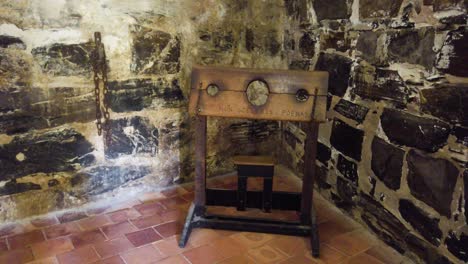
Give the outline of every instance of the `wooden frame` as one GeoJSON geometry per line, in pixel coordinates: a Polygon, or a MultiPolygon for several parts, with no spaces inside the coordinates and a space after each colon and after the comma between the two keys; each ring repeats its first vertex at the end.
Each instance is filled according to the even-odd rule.
{"type": "MultiPolygon", "coordinates": [[[[315,212],[312,202],[313,196],[313,187],[315,176],[315,163],[319,123],[325,121],[326,109],[326,98],[328,83],[328,72],[310,72],[271,70],[241,69],[214,67],[203,67],[195,66],[192,72],[192,87],[189,108],[189,112],[195,116],[195,199],[189,210],[179,243],[179,247],[184,247],[190,235],[192,228],[199,227],[297,235],[305,236],[310,235],[313,257],[319,257],[319,243],[315,212]],[[279,192],[272,192],[272,209],[295,210],[300,211],[300,222],[289,222],[250,218],[210,215],[206,214],[206,206],[212,205],[225,206],[237,206],[237,192],[232,190],[212,189],[206,189],[206,146],[207,120],[208,116],[297,121],[306,122],[305,130],[307,137],[305,144],[303,185],[301,193],[279,192]],[[250,81],[259,79],[269,84],[270,96],[266,105],[261,107],[252,106],[242,94],[250,81]],[[295,100],[296,94],[300,89],[308,91],[309,97],[304,103],[295,100]],[[219,93],[213,96],[207,93],[206,88],[211,84],[216,84],[219,88],[219,93]],[[302,114],[287,114],[295,109],[302,114]],[[274,109],[268,112],[264,109],[274,109]]],[[[247,191],[247,207],[261,207],[261,192],[247,191]]]]}

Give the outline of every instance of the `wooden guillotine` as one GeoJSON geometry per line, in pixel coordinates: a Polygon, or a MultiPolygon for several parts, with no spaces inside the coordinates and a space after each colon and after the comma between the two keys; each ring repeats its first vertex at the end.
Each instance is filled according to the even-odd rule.
{"type": "MultiPolygon", "coordinates": [[[[195,198],[189,210],[179,243],[179,247],[184,247],[190,235],[192,228],[207,228],[304,236],[311,236],[312,255],[317,258],[319,254],[319,242],[315,211],[312,203],[316,153],[319,123],[324,122],[326,118],[326,113],[328,78],[328,72],[319,72],[276,70],[242,69],[238,68],[194,66],[192,71],[189,110],[190,114],[195,116],[195,198]],[[206,206],[238,206],[238,195],[236,190],[206,188],[206,152],[207,120],[209,116],[217,117],[255,119],[305,122],[305,131],[307,135],[304,153],[304,175],[301,193],[273,191],[271,195],[271,209],[299,211],[300,221],[283,221],[207,214],[206,206]]],[[[246,196],[248,202],[246,207],[262,208],[262,193],[258,191],[247,191],[246,196]]]]}

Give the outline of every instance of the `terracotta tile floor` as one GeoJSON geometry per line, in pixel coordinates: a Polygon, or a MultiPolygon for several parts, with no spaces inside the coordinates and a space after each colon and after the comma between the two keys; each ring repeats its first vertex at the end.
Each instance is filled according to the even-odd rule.
{"type": "MultiPolygon", "coordinates": [[[[293,264],[308,263],[316,264],[327,263],[361,263],[391,264],[411,262],[377,240],[361,226],[340,213],[333,206],[316,194],[314,201],[318,214],[321,248],[321,259],[311,258],[309,238],[267,234],[203,229],[194,229],[186,248],[178,248],[177,243],[186,212],[193,197],[193,185],[187,185],[154,193],[143,194],[140,199],[102,208],[95,208],[58,215],[44,216],[25,222],[0,226],[0,264],[28,263],[43,264],[86,264],[90,263],[125,264],[165,263],[169,264],[188,263],[289,263],[293,264]]],[[[220,214],[232,214],[290,220],[297,219],[297,213],[274,211],[269,215],[256,209],[238,213],[235,208],[213,207],[208,210],[220,214]]],[[[274,190],[294,191],[300,190],[300,183],[296,178],[290,177],[275,176],[274,190]]],[[[208,186],[236,189],[236,178],[233,176],[215,178],[208,181],[208,186]]],[[[249,178],[249,189],[261,189],[263,184],[258,180],[249,178]]]]}

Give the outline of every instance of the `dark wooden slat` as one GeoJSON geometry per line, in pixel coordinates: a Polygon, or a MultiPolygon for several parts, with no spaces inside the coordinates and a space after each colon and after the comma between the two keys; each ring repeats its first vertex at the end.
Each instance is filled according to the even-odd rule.
{"type": "MultiPolygon", "coordinates": [[[[237,207],[237,190],[213,189],[206,189],[206,205],[211,206],[228,206],[237,207]]],[[[272,192],[272,209],[300,211],[301,199],[301,193],[285,192],[272,192]]],[[[248,191],[247,193],[246,208],[254,208],[263,209],[263,191],[248,191]]]]}

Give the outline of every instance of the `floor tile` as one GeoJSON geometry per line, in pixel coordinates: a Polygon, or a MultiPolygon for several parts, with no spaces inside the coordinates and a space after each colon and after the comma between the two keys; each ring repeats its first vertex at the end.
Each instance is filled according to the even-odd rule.
{"type": "Polygon", "coordinates": [[[60,264],[87,264],[95,262],[99,260],[99,257],[96,252],[92,247],[88,245],[89,246],[84,246],[75,250],[58,255],[57,258],[58,259],[60,264]]]}
{"type": "Polygon", "coordinates": [[[138,228],[141,229],[145,229],[149,227],[155,226],[163,223],[164,222],[161,216],[157,214],[158,215],[147,216],[143,216],[133,220],[129,220],[138,228]]]}
{"type": "Polygon", "coordinates": [[[36,218],[32,220],[31,219],[31,223],[34,227],[38,228],[41,228],[50,226],[55,225],[60,223],[56,217],[54,216],[47,216],[45,217],[36,218]]]}
{"type": "Polygon", "coordinates": [[[256,264],[253,259],[252,259],[246,255],[237,255],[223,260],[219,262],[216,263],[219,264],[256,264]]]}
{"type": "Polygon", "coordinates": [[[365,252],[367,254],[374,257],[384,263],[389,264],[398,264],[402,262],[403,258],[398,252],[391,248],[385,245],[386,246],[380,245],[376,245],[378,246],[374,246],[365,252]]]}
{"type": "MultiPolygon", "coordinates": [[[[285,264],[319,264],[319,262],[317,262],[314,260],[312,260],[306,256],[302,254],[300,254],[288,258],[278,263],[285,264]]],[[[333,264],[337,264],[339,263],[335,263],[333,264]]],[[[364,264],[366,263],[361,263],[364,264]]]]}
{"type": "Polygon", "coordinates": [[[137,205],[132,208],[136,209],[142,216],[149,216],[158,214],[162,212],[166,211],[166,208],[158,202],[155,202],[151,203],[145,203],[137,205]]]}
{"type": "Polygon", "coordinates": [[[333,248],[326,244],[321,243],[320,248],[320,254],[319,259],[312,257],[312,253],[311,250],[306,250],[303,255],[307,257],[308,259],[313,260],[321,264],[332,264],[339,263],[344,260],[348,258],[348,256],[342,252],[339,251],[333,248]]]}
{"type": "Polygon", "coordinates": [[[100,229],[104,232],[104,233],[108,239],[112,239],[117,238],[121,236],[123,236],[128,233],[131,233],[138,230],[128,221],[125,221],[120,223],[105,226],[100,229]]]}
{"type": "Polygon", "coordinates": [[[182,254],[193,264],[203,264],[214,263],[222,260],[223,256],[217,250],[213,245],[202,245],[204,246],[197,247],[189,250],[183,253],[182,254]]]}
{"type": "Polygon", "coordinates": [[[171,210],[164,212],[160,214],[163,221],[164,222],[178,221],[181,222],[185,220],[187,212],[177,209],[175,210],[171,210]]]}
{"type": "Polygon", "coordinates": [[[182,198],[178,196],[175,196],[175,197],[164,199],[157,201],[160,203],[169,210],[174,209],[176,209],[178,205],[184,204],[188,202],[182,198]]]}
{"type": "Polygon", "coordinates": [[[142,230],[131,233],[126,234],[127,239],[136,247],[137,247],[151,243],[162,239],[162,238],[155,230],[151,228],[147,228],[147,229],[142,230]]]}
{"type": "Polygon", "coordinates": [[[223,257],[224,258],[228,258],[237,255],[239,255],[247,253],[247,248],[242,245],[230,237],[224,237],[213,241],[211,243],[223,257]]]}
{"type": "Polygon", "coordinates": [[[29,232],[12,236],[7,238],[10,249],[16,249],[28,246],[28,245],[44,241],[45,239],[42,230],[35,230],[29,232]]]}
{"type": "Polygon", "coordinates": [[[112,257],[100,260],[96,262],[91,263],[94,264],[126,264],[120,256],[114,256],[112,257]]]}
{"type": "Polygon", "coordinates": [[[248,255],[256,262],[261,263],[277,263],[285,260],[290,257],[280,251],[272,247],[267,245],[264,245],[259,247],[251,249],[248,251],[248,255]]]}
{"type": "Polygon", "coordinates": [[[22,249],[18,249],[2,253],[0,256],[0,263],[11,264],[20,264],[29,262],[33,260],[34,258],[31,249],[27,248],[20,248],[22,249]]]}
{"type": "Polygon", "coordinates": [[[336,222],[331,221],[327,221],[318,225],[319,235],[320,242],[321,241],[326,242],[337,236],[345,233],[350,232],[354,229],[353,228],[336,222]]]}
{"type": "Polygon", "coordinates": [[[56,257],[50,257],[48,258],[36,260],[29,262],[25,263],[28,264],[58,264],[58,259],[57,261],[56,257]]]}
{"type": "Polygon", "coordinates": [[[58,220],[62,223],[64,223],[79,220],[87,217],[86,213],[84,212],[76,211],[78,212],[68,212],[58,216],[58,220]]]}
{"type": "Polygon", "coordinates": [[[309,239],[304,237],[288,236],[283,236],[277,239],[273,239],[266,243],[268,245],[274,248],[274,249],[278,250],[291,257],[292,256],[296,255],[310,249],[310,244],[309,239]]]}
{"type": "Polygon", "coordinates": [[[239,243],[249,248],[259,247],[274,238],[271,234],[256,233],[250,232],[240,232],[242,233],[237,233],[231,236],[231,237],[239,243]]]}
{"type": "Polygon", "coordinates": [[[177,255],[175,256],[169,257],[164,259],[157,262],[159,264],[191,264],[181,255],[177,255]]]}
{"type": "Polygon", "coordinates": [[[93,245],[96,251],[101,258],[106,258],[114,256],[125,252],[135,247],[124,237],[123,237],[112,240],[104,241],[93,245]]]}
{"type": "Polygon", "coordinates": [[[130,219],[135,219],[141,216],[141,215],[136,209],[132,208],[126,208],[128,209],[123,209],[115,212],[109,213],[108,216],[112,222],[117,223],[129,220],[130,219]]]}
{"type": "Polygon", "coordinates": [[[74,222],[69,222],[71,223],[66,223],[52,226],[45,228],[44,231],[45,234],[48,239],[64,236],[70,235],[71,234],[78,233],[81,231],[77,224],[74,222]]]}
{"type": "Polygon", "coordinates": [[[62,237],[54,239],[45,241],[31,245],[31,248],[35,259],[41,259],[49,257],[52,257],[59,254],[70,251],[74,249],[74,247],[70,239],[65,237],[62,237]]]}
{"type": "Polygon", "coordinates": [[[2,238],[1,240],[0,238],[0,255],[3,252],[8,250],[8,244],[7,246],[6,238],[2,238]]]}
{"type": "Polygon", "coordinates": [[[110,219],[109,219],[107,215],[96,215],[98,216],[94,216],[82,219],[76,222],[81,229],[82,230],[93,230],[112,223],[110,219]]]}
{"type": "Polygon", "coordinates": [[[173,236],[181,233],[183,226],[180,222],[173,221],[173,222],[164,223],[156,226],[155,225],[154,229],[165,238],[173,236]]]}
{"type": "Polygon", "coordinates": [[[157,248],[160,252],[167,256],[172,256],[177,255],[186,251],[192,248],[189,244],[184,247],[185,248],[180,248],[178,244],[178,239],[176,236],[172,236],[172,237],[157,241],[157,242],[153,243],[153,246],[157,248]]]}
{"type": "Polygon", "coordinates": [[[159,260],[163,259],[165,256],[159,252],[156,248],[151,245],[146,245],[141,247],[133,249],[121,255],[127,264],[145,264],[154,263],[159,260]]]}
{"type": "Polygon", "coordinates": [[[201,228],[195,228],[197,229],[193,229],[188,242],[191,246],[196,247],[203,245],[209,244],[220,237],[218,233],[215,231],[211,229],[201,228]]]}
{"type": "Polygon", "coordinates": [[[347,260],[348,261],[343,262],[343,264],[360,264],[364,263],[369,264],[384,264],[384,263],[373,257],[364,253],[361,253],[361,254],[354,256],[347,260]]]}
{"type": "Polygon", "coordinates": [[[362,234],[362,230],[346,233],[335,237],[330,240],[329,245],[334,248],[350,256],[360,253],[367,250],[372,246],[372,242],[367,239],[363,238],[362,234]]]}
{"type": "Polygon", "coordinates": [[[77,248],[82,247],[82,246],[90,244],[95,244],[106,240],[106,238],[103,234],[99,229],[95,229],[97,230],[86,231],[74,234],[70,236],[72,242],[76,249],[77,248]]]}

